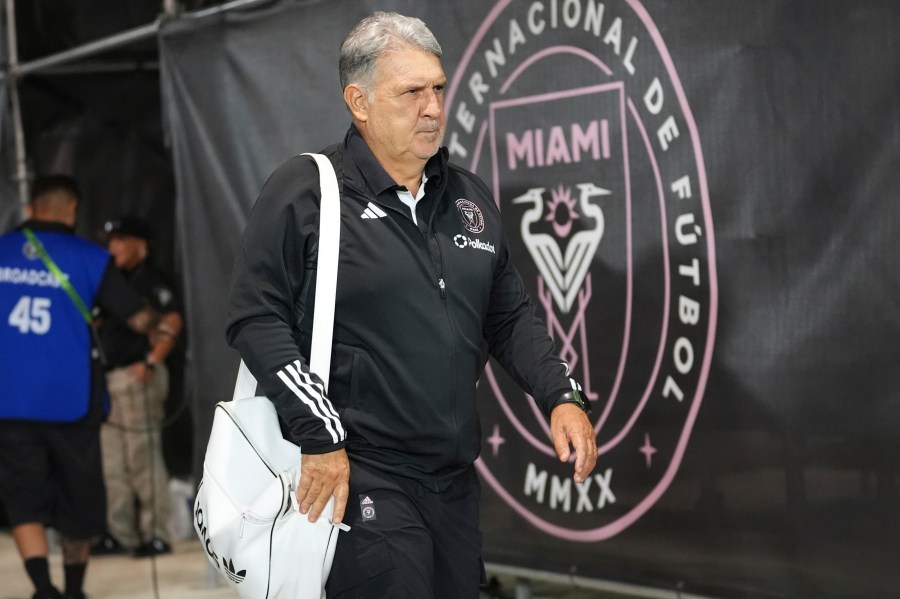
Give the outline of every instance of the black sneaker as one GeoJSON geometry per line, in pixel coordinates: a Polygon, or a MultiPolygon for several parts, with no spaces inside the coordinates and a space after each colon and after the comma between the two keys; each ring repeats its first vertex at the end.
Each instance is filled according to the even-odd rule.
{"type": "Polygon", "coordinates": [[[71,593],[68,592],[63,595],[63,599],[87,599],[86,595],[83,592],[71,593]]]}
{"type": "Polygon", "coordinates": [[[114,537],[106,533],[105,535],[94,540],[91,545],[91,556],[116,555],[123,554],[127,552],[126,548],[114,537]]]}
{"type": "Polygon", "coordinates": [[[49,589],[35,592],[32,597],[32,599],[64,599],[62,593],[54,587],[52,587],[49,589]]]}
{"type": "Polygon", "coordinates": [[[150,557],[158,555],[167,554],[172,552],[171,546],[166,542],[158,538],[154,538],[149,541],[143,543],[138,546],[133,553],[133,557],[137,558],[150,557]]]}

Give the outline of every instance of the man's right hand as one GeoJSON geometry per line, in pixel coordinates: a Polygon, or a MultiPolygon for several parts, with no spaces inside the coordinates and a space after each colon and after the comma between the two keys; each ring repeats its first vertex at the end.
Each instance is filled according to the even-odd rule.
{"type": "Polygon", "coordinates": [[[349,493],[349,462],[345,449],[322,454],[303,454],[301,461],[301,476],[296,494],[301,514],[308,514],[309,522],[315,522],[325,508],[329,499],[334,495],[335,501],[332,522],[336,524],[342,521],[349,493]]]}

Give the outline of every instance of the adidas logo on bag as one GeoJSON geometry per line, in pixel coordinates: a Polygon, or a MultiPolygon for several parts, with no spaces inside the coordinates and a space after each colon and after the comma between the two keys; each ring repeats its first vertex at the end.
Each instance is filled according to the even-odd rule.
{"type": "Polygon", "coordinates": [[[377,219],[382,218],[388,215],[379,207],[375,203],[369,202],[366,209],[360,216],[364,219],[377,219]]]}
{"type": "Polygon", "coordinates": [[[224,571],[228,578],[234,582],[234,583],[239,584],[245,579],[246,575],[246,569],[242,570],[236,572],[232,561],[223,557],[222,562],[224,567],[224,571]]]}

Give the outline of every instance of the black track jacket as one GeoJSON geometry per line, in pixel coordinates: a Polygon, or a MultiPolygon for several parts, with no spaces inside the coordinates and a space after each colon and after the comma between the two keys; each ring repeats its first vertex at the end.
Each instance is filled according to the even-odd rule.
{"type": "Polygon", "coordinates": [[[342,143],[322,151],[335,166],[341,194],[341,231],[329,397],[323,397],[320,378],[309,375],[308,364],[312,326],[320,195],[318,170],[308,156],[293,157],[271,175],[253,208],[234,270],[229,305],[227,339],[237,349],[304,453],[323,453],[345,447],[352,458],[393,473],[425,481],[445,480],[472,464],[480,452],[481,435],[476,406],[476,383],[490,354],[534,398],[547,415],[572,384],[510,258],[499,211],[489,190],[474,174],[448,163],[446,147],[427,162],[425,197],[417,203],[417,225],[396,195],[397,185],[382,168],[353,125],[342,143]]]}

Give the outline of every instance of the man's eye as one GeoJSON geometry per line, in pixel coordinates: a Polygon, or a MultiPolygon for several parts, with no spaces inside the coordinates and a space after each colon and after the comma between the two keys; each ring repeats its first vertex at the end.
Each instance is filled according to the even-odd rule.
{"type": "Polygon", "coordinates": [[[437,93],[441,93],[444,91],[445,87],[444,85],[436,85],[434,88],[435,92],[437,93]]]}

